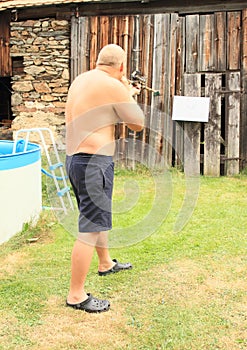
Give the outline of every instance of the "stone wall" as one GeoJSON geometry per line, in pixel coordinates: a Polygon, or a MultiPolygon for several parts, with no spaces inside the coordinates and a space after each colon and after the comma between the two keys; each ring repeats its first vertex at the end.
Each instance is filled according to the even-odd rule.
{"type": "MultiPolygon", "coordinates": [[[[22,22],[11,22],[11,56],[13,60],[12,95],[12,110],[14,118],[12,125],[13,131],[25,128],[48,127],[52,130],[57,143],[60,148],[63,148],[64,142],[64,132],[65,128],[64,113],[65,105],[69,84],[70,31],[69,22],[64,20],[44,19],[37,20],[39,21],[30,20],[22,22]],[[18,70],[15,66],[16,61],[18,64],[18,70]]],[[[33,136],[31,141],[36,141],[37,136],[33,136]]]]}

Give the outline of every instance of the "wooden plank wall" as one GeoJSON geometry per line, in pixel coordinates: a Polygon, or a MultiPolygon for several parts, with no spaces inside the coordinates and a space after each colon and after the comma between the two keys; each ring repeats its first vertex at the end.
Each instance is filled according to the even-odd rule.
{"type": "Polygon", "coordinates": [[[126,74],[129,78],[132,71],[138,69],[147,79],[148,86],[160,91],[160,97],[144,90],[138,99],[146,114],[146,128],[140,133],[130,132],[123,124],[116,127],[117,152],[122,158],[122,165],[135,168],[135,160],[145,162],[150,166],[155,166],[163,158],[168,165],[183,166],[187,156],[187,141],[185,135],[190,136],[190,141],[196,151],[197,162],[203,174],[213,176],[223,174],[232,175],[238,173],[240,168],[247,162],[247,133],[246,101],[247,47],[246,10],[230,12],[220,12],[201,15],[197,14],[182,16],[175,14],[166,14],[127,16],[103,16],[81,17],[72,21],[72,77],[85,70],[94,68],[98,53],[101,47],[108,43],[120,44],[126,51],[127,66],[126,74]],[[211,97],[209,123],[172,122],[172,98],[176,95],[207,96],[211,97]]]}

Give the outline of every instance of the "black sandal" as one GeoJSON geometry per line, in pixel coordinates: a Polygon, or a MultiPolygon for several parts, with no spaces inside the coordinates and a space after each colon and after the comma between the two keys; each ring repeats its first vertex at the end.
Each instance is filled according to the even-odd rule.
{"type": "Polygon", "coordinates": [[[79,310],[83,310],[90,313],[98,313],[108,311],[110,307],[110,305],[109,301],[105,300],[101,300],[96,298],[91,295],[93,294],[88,293],[88,298],[84,301],[80,303],[76,304],[69,304],[66,300],[66,305],[75,309],[79,310]]]}
{"type": "Polygon", "coordinates": [[[98,271],[98,273],[100,276],[104,276],[109,274],[118,272],[122,270],[127,270],[132,269],[132,265],[129,263],[121,263],[119,262],[115,259],[111,260],[116,263],[115,264],[111,269],[110,269],[106,271],[98,271]]]}

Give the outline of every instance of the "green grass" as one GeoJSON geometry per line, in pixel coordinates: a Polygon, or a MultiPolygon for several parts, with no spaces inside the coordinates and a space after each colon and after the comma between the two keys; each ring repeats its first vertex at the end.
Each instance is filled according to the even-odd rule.
{"type": "Polygon", "coordinates": [[[112,238],[111,256],[123,261],[131,261],[134,266],[133,270],[101,278],[97,274],[97,256],[94,256],[86,284],[87,291],[99,297],[108,298],[111,302],[111,310],[107,313],[92,315],[66,308],[64,304],[68,290],[70,275],[70,255],[75,237],[64,229],[52,212],[43,212],[37,227],[33,228],[26,225],[24,231],[0,247],[0,312],[1,318],[0,349],[39,349],[132,350],[160,350],[164,349],[181,350],[234,350],[247,348],[247,281],[246,277],[247,265],[247,175],[230,178],[200,178],[199,196],[193,212],[186,226],[179,232],[174,232],[174,226],[182,206],[186,187],[185,177],[175,170],[167,173],[164,182],[159,182],[159,174],[152,175],[147,171],[130,172],[117,170],[115,179],[114,200],[114,226],[121,231],[118,238],[112,238]],[[120,234],[125,234],[125,239],[121,241],[120,234]],[[30,238],[38,238],[34,243],[30,238]],[[124,188],[124,184],[128,184],[128,189],[124,188]],[[155,183],[159,185],[155,191],[155,183]]]}

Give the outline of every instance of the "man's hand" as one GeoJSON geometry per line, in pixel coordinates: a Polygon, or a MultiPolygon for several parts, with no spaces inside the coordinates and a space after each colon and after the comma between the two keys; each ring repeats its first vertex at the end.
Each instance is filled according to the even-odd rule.
{"type": "Polygon", "coordinates": [[[137,83],[133,84],[135,85],[130,84],[131,86],[130,92],[132,96],[139,95],[141,91],[141,84],[137,83]]]}
{"type": "Polygon", "coordinates": [[[130,93],[131,96],[139,95],[141,91],[141,84],[137,83],[134,84],[134,85],[130,83],[128,79],[124,76],[123,76],[120,81],[121,81],[126,88],[127,88],[130,93]]]}

